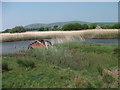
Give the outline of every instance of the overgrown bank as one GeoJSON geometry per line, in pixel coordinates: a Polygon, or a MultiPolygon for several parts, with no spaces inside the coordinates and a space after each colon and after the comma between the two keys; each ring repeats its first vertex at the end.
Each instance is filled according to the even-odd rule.
{"type": "Polygon", "coordinates": [[[89,30],[73,31],[54,31],[38,32],[30,32],[20,33],[16,33],[12,34],[8,33],[1,34],[2,39],[1,37],[0,42],[5,42],[12,41],[10,42],[15,41],[30,40],[45,38],[63,38],[70,37],[81,38],[79,37],[86,38],[96,38],[100,39],[98,38],[102,39],[100,38],[105,39],[115,39],[120,38],[120,34],[118,29],[92,29],[94,30],[89,30]]]}
{"type": "Polygon", "coordinates": [[[118,56],[119,50],[117,45],[103,45],[91,43],[83,42],[71,42],[69,43],[57,44],[52,47],[50,47],[47,49],[45,48],[35,49],[27,51],[22,51],[18,53],[9,55],[4,55],[3,58],[3,86],[5,88],[41,88],[39,87],[46,88],[113,88],[111,87],[117,88],[118,86],[118,77],[108,73],[104,71],[107,70],[117,70],[118,60],[118,56]]]}

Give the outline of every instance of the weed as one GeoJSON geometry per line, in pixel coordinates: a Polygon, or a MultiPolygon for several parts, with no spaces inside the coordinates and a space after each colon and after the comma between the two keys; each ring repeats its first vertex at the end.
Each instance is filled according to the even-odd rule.
{"type": "Polygon", "coordinates": [[[3,61],[2,64],[2,71],[4,72],[5,71],[9,71],[11,69],[9,69],[7,61],[3,61]]]}
{"type": "Polygon", "coordinates": [[[95,88],[95,85],[91,82],[87,82],[86,88],[95,88]]]}
{"type": "Polygon", "coordinates": [[[31,60],[27,59],[18,59],[17,62],[19,65],[26,67],[34,68],[35,67],[35,63],[31,60]]]}
{"type": "Polygon", "coordinates": [[[103,74],[103,70],[102,66],[100,66],[98,65],[97,69],[100,75],[102,76],[103,74]]]}
{"type": "Polygon", "coordinates": [[[102,45],[90,43],[82,42],[73,42],[69,43],[64,43],[57,45],[55,45],[52,47],[35,49],[24,51],[20,54],[18,53],[14,55],[10,55],[5,56],[8,58],[2,58],[8,61],[8,65],[14,69],[9,73],[7,72],[3,74],[3,87],[6,88],[14,88],[18,87],[27,88],[33,87],[31,88],[45,88],[49,87],[54,88],[66,88],[70,87],[81,88],[106,88],[108,84],[105,83],[110,83],[114,82],[114,81],[113,77],[105,75],[102,75],[102,73],[104,68],[111,68],[118,65],[118,61],[117,63],[118,58],[117,56],[112,54],[113,51],[116,47],[116,45],[102,45]],[[30,68],[34,68],[35,66],[35,69],[29,69],[29,71],[18,66],[18,65],[30,68]],[[99,71],[100,75],[100,78],[97,76],[99,71]],[[73,49],[68,49],[70,48],[75,48],[73,49]],[[102,52],[100,53],[98,55],[98,52],[102,52]],[[102,80],[101,81],[101,76],[102,76],[102,80]],[[16,57],[17,54],[17,59],[16,57]],[[37,64],[34,63],[36,62],[37,64]],[[25,84],[22,83],[24,82],[25,84]]]}
{"type": "Polygon", "coordinates": [[[112,75],[106,74],[103,76],[103,80],[104,82],[109,84],[110,83],[114,82],[115,80],[116,79],[111,76],[112,75]]]}
{"type": "Polygon", "coordinates": [[[78,88],[85,86],[86,81],[83,79],[83,77],[77,75],[77,77],[76,75],[72,81],[77,89],[78,88]]]}

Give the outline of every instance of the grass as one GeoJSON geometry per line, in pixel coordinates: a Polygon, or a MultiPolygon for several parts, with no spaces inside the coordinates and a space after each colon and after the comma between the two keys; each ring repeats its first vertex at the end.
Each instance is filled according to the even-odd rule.
{"type": "Polygon", "coordinates": [[[5,71],[9,71],[10,70],[8,66],[8,63],[5,61],[3,61],[2,64],[2,71],[4,72],[5,71]]]}
{"type": "Polygon", "coordinates": [[[105,74],[103,77],[103,81],[107,83],[111,83],[115,81],[115,77],[114,79],[111,75],[107,74],[105,74]]]}
{"type": "Polygon", "coordinates": [[[32,32],[18,33],[12,33],[14,34],[7,33],[3,33],[1,34],[2,38],[1,37],[0,42],[15,41],[26,40],[30,40],[44,38],[63,38],[67,36],[68,37],[77,37],[92,38],[120,38],[119,36],[120,36],[118,32],[120,30],[116,29],[101,29],[103,30],[99,29],[101,30],[93,29],[95,30],[88,30],[72,31],[45,31],[39,32],[41,31],[36,32],[32,32]]]}
{"type": "Polygon", "coordinates": [[[33,60],[29,60],[29,58],[24,58],[26,59],[22,58],[24,59],[18,59],[17,62],[20,66],[22,66],[30,68],[34,68],[35,66],[35,64],[33,60]]]}
{"type": "Polygon", "coordinates": [[[13,54],[9,55],[4,55],[2,59],[6,62],[8,63],[8,67],[12,69],[11,70],[3,73],[3,78],[2,76],[3,82],[3,88],[109,88],[116,88],[119,86],[116,84],[112,84],[116,82],[117,82],[117,78],[113,76],[108,76],[104,74],[103,69],[111,69],[117,66],[118,64],[118,56],[115,52],[118,47],[117,45],[102,45],[93,43],[81,42],[65,42],[67,43],[57,44],[52,47],[46,48],[44,48],[34,49],[13,54]]]}
{"type": "Polygon", "coordinates": [[[115,39],[120,38],[120,33],[116,32],[118,33],[101,33],[103,34],[99,33],[97,34],[98,33],[94,34],[90,34],[92,33],[89,34],[90,33],[85,34],[83,34],[83,37],[88,37],[98,39],[115,39]]]}

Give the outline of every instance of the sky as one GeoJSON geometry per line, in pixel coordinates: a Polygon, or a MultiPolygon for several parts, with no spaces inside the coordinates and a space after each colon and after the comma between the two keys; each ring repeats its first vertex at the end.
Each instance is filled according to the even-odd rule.
{"type": "MultiPolygon", "coordinates": [[[[12,28],[16,26],[24,26],[29,24],[38,23],[48,23],[59,22],[74,21],[78,21],[95,22],[118,22],[118,3],[116,2],[2,2],[2,29],[0,30],[6,30],[4,29],[12,28]]],[[[0,5],[1,7],[1,3],[0,5]]]]}

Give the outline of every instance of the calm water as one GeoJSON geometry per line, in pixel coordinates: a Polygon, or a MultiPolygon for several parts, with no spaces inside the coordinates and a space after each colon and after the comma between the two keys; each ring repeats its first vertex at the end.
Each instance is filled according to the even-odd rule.
{"type": "MultiPolygon", "coordinates": [[[[0,52],[0,55],[5,54],[12,53],[16,52],[20,50],[27,50],[28,49],[28,45],[35,41],[36,40],[26,40],[28,41],[24,41],[10,42],[0,43],[0,47],[2,44],[2,48],[0,48],[2,52],[0,52]]],[[[93,42],[101,44],[107,44],[105,45],[110,44],[118,44],[118,39],[82,39],[84,40],[78,39],[73,39],[70,41],[84,41],[93,42]]],[[[66,41],[63,39],[56,39],[58,40],[54,39],[49,39],[49,42],[50,40],[53,44],[58,43],[60,43],[66,41]]]]}

